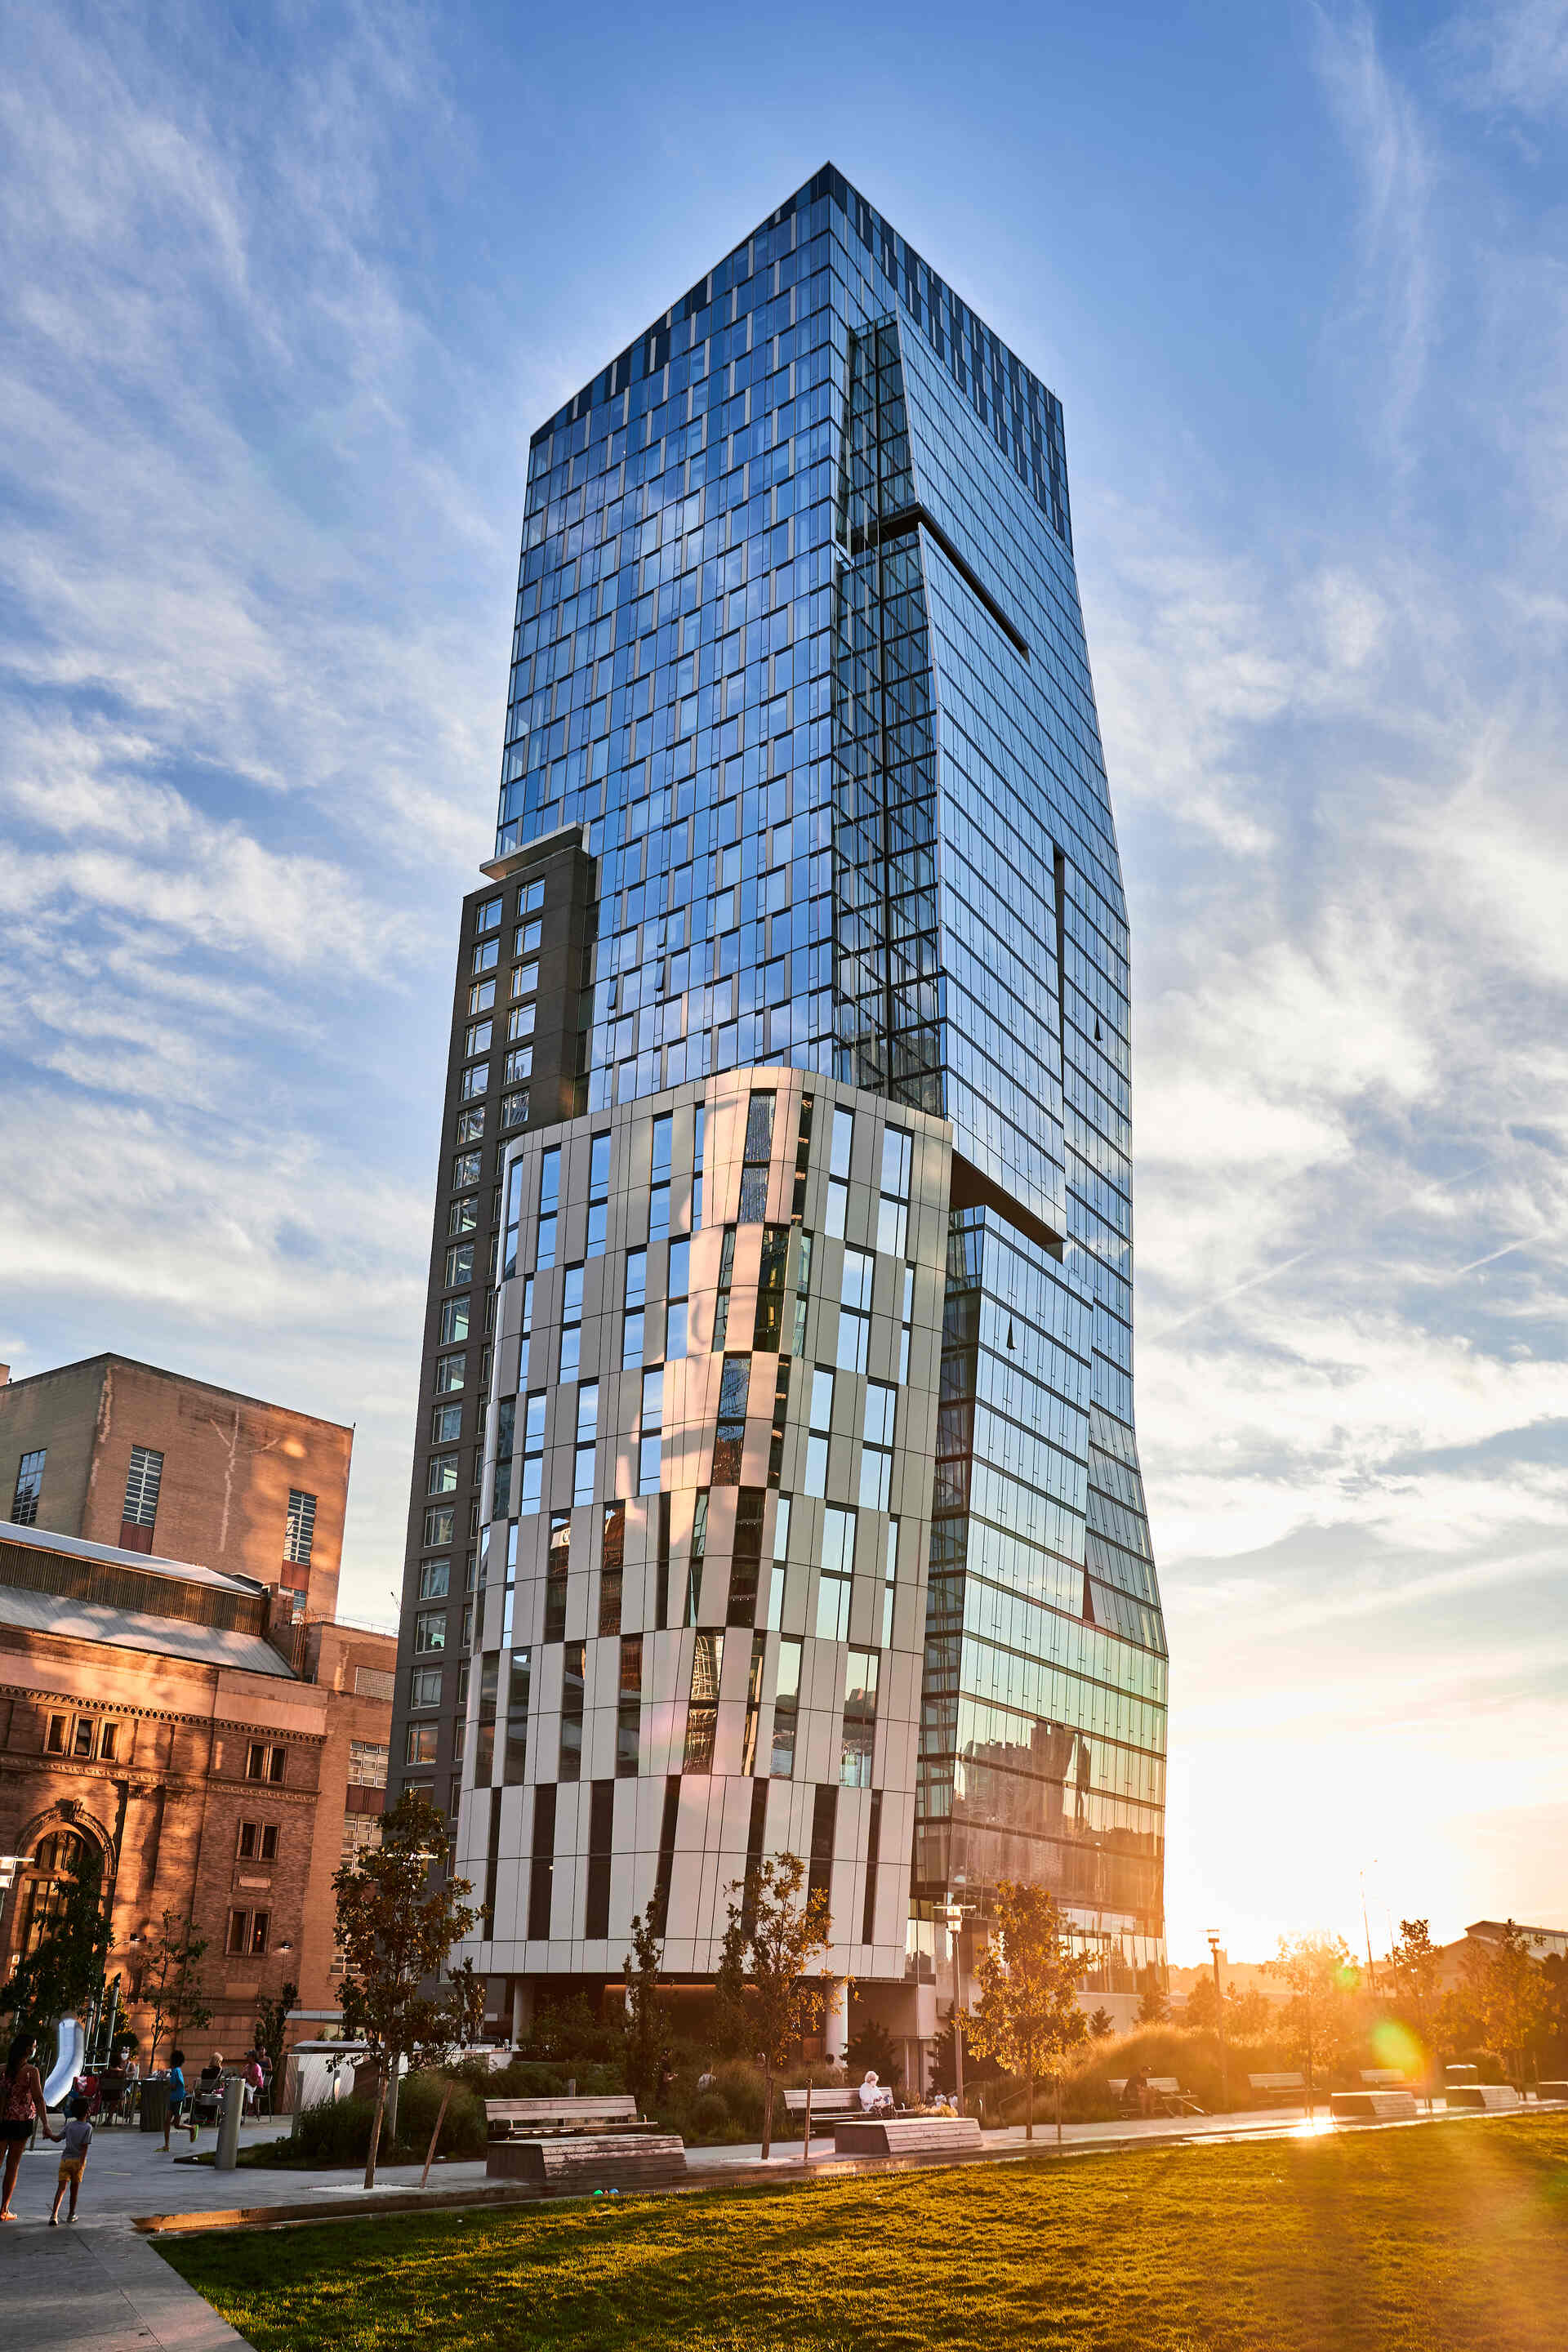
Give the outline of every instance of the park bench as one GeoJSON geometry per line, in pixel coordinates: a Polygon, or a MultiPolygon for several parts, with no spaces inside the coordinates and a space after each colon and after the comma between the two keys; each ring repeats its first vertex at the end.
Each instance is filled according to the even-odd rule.
{"type": "Polygon", "coordinates": [[[628,2095],[595,2095],[486,2099],[488,2137],[493,2142],[519,2137],[533,2137],[649,2128],[639,2122],[635,2096],[628,2095]]]}
{"type": "Polygon", "coordinates": [[[809,2104],[813,2122],[849,2115],[858,2116],[862,2112],[858,2086],[814,2085],[809,2088],[788,2088],[783,2094],[785,2108],[793,2116],[805,2116],[809,2104]]]}
{"type": "Polygon", "coordinates": [[[889,2156],[978,2151],[984,2147],[979,2122],[964,2116],[846,2116],[835,2126],[836,2154],[889,2156]]]}
{"type": "Polygon", "coordinates": [[[1406,2087],[1406,2078],[1399,2069],[1360,2069],[1359,2079],[1362,2084],[1370,2089],[1390,2089],[1406,2087]]]}
{"type": "Polygon", "coordinates": [[[1515,2109],[1521,2105],[1520,2093],[1510,2084],[1467,2083],[1448,2085],[1447,2092],[1447,2104],[1449,2110],[1496,2112],[1515,2109]]]}
{"type": "Polygon", "coordinates": [[[1400,2087],[1332,2093],[1330,2103],[1331,2119],[1344,2122],[1386,2122],[1414,2120],[1418,2116],[1417,2102],[1408,2088],[1400,2087]]]}
{"type": "Polygon", "coordinates": [[[1248,2074],[1247,2080],[1250,2090],[1261,2098],[1305,2102],[1307,2088],[1304,2075],[1299,2072],[1248,2074]]]}
{"type": "MultiPolygon", "coordinates": [[[[1198,2102],[1189,2094],[1183,2091],[1176,2077],[1150,2077],[1146,2078],[1150,2100],[1167,2115],[1201,2114],[1205,2112],[1198,2102]]],[[[1110,2078],[1109,2088],[1119,2103],[1122,2100],[1128,2078],[1110,2078]]]]}
{"type": "Polygon", "coordinates": [[[630,2133],[612,2130],[491,2141],[487,2151],[487,2177],[525,2184],[543,2195],[583,2195],[597,2190],[658,2188],[683,2182],[687,2177],[686,2153],[680,2135],[654,2129],[630,2133]]]}

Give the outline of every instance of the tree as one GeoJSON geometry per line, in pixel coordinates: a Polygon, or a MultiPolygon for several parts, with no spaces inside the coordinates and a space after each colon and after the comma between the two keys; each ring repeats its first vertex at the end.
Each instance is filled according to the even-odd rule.
{"type": "Polygon", "coordinates": [[[286,1980],[275,2000],[264,1997],[258,2001],[256,2022],[256,2042],[267,2056],[269,2081],[277,2086],[282,2069],[288,2017],[299,2001],[300,1987],[291,1980],[286,1980]]]}
{"type": "Polygon", "coordinates": [[[7,1982],[0,1988],[0,2010],[14,2012],[15,2030],[52,2033],[64,2015],[86,2017],[101,1989],[110,1937],[110,1925],[104,1902],[103,1861],[100,1849],[86,1838],[78,1838],[68,1874],[57,1883],[55,1907],[37,1943],[17,1964],[7,1982]]]}
{"type": "Polygon", "coordinates": [[[1090,2038],[1097,2039],[1110,2038],[1114,2033],[1114,2023],[1110,2013],[1100,2005],[1093,2011],[1089,2020],[1089,2032],[1090,2038]]]}
{"type": "Polygon", "coordinates": [[[1140,1972],[1140,2000],[1135,2021],[1141,2025],[1157,2025],[1168,2022],[1170,2016],[1170,2003],[1157,1968],[1152,1964],[1140,1972]]]}
{"type": "Polygon", "coordinates": [[[775,2074],[789,2063],[802,2036],[822,2024],[832,1979],[811,1966],[827,1952],[831,1927],[826,1895],[819,1889],[800,1899],[806,1869],[799,1856],[786,1852],[765,1859],[744,1882],[734,1882],[714,1993],[721,2034],[742,2035],[764,2070],[764,2100],[762,2155],[770,2155],[775,2074]]]}
{"type": "Polygon", "coordinates": [[[1489,1940],[1470,1939],[1461,1959],[1465,1976],[1464,1997],[1479,2029],[1479,2038],[1506,2059],[1522,2090],[1529,2046],[1548,2017],[1549,1988],[1535,1953],[1538,1941],[1509,1919],[1500,1936],[1489,1940]]]}
{"type": "Polygon", "coordinates": [[[981,1997],[968,2021],[968,2041],[978,2053],[994,2058],[1011,2073],[1026,2076],[1027,2086],[1027,2137],[1033,2138],[1035,2082],[1040,2074],[1058,2074],[1068,2050],[1084,2038],[1087,2025],[1075,1996],[1087,1963],[1070,1950],[1058,1905],[1044,1888],[1003,1881],[997,1888],[994,1909],[996,1935],[987,1945],[977,1971],[981,1997]]]}
{"type": "Polygon", "coordinates": [[[212,2020],[200,1968],[208,1942],[195,1935],[191,1918],[166,1909],[162,1916],[159,1934],[149,1953],[141,1983],[141,1998],[153,2008],[148,2067],[156,2065],[159,2043],[166,2027],[171,2044],[176,2043],[184,2032],[198,2032],[212,2020]]]}
{"type": "Polygon", "coordinates": [[[627,2084],[638,2101],[639,2113],[652,2114],[658,2106],[661,2084],[671,2049],[668,2004],[660,1985],[663,1942],[655,1930],[651,1906],[647,1914],[635,1916],[631,1924],[632,1951],[625,1957],[626,2000],[625,2028],[627,2084]]]}
{"type": "Polygon", "coordinates": [[[1342,1938],[1321,1933],[1291,1939],[1279,1938],[1277,1959],[1264,1965],[1289,1985],[1292,1997],[1286,2009],[1285,2028],[1306,2073],[1309,2114],[1314,2105],[1316,2068],[1331,2068],[1342,2062],[1355,2022],[1350,2009],[1350,1996],[1360,1987],[1359,1972],[1342,1938]]]}
{"type": "Polygon", "coordinates": [[[1228,2038],[1243,2042],[1262,2039],[1269,2030],[1271,2020],[1267,1997],[1254,1988],[1239,1993],[1233,1981],[1226,1984],[1222,2011],[1218,2005],[1212,1977],[1202,1977],[1186,1998],[1184,2021],[1189,2027],[1210,2031],[1223,2031],[1228,2038]]]}
{"type": "Polygon", "coordinates": [[[395,2139],[397,2084],[402,2061],[418,2055],[426,2064],[438,2065],[461,2034],[462,1989],[440,1988],[439,1977],[453,1947],[477,1921],[479,1913],[463,1903],[471,1883],[446,1875],[449,1843],[444,1818],[426,1797],[405,1788],[395,1807],[380,1818],[381,1842],[339,1869],[334,1878],[338,1941],[345,1958],[341,1999],[345,2033],[366,2042],[376,2069],[376,2096],[364,2185],[373,2188],[381,2129],[390,2094],[390,2130],[395,2139]]]}
{"type": "Polygon", "coordinates": [[[1398,1937],[1390,1948],[1389,1963],[1395,1989],[1395,1999],[1414,2028],[1421,2048],[1423,2068],[1426,2074],[1428,2107],[1431,2103],[1432,2039],[1437,2021],[1442,1955],[1430,1937],[1428,1919],[1402,1919],[1398,1937]]]}

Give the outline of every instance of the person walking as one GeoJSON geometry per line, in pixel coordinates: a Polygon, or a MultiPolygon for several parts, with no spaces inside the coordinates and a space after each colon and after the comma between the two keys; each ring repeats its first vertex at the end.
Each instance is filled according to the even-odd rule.
{"type": "MultiPolygon", "coordinates": [[[[170,2062],[166,2078],[167,2101],[165,2114],[163,2152],[169,2152],[171,2132],[180,2108],[186,2102],[187,2091],[184,2070],[184,2052],[174,2048],[170,2053],[170,2062]]],[[[188,2125],[190,2141],[194,2144],[198,2135],[194,2118],[188,2125]]]]}
{"type": "Polygon", "coordinates": [[[68,2185],[69,2201],[67,2221],[73,2224],[77,2217],[78,2202],[87,2156],[94,2133],[85,2103],[79,2095],[68,2103],[66,2122],[60,2136],[64,2145],[58,2168],[57,2187],[49,2220],[50,2226],[58,2226],[60,2203],[68,2185]]]}
{"type": "Polygon", "coordinates": [[[5,2149],[4,2186],[0,2192],[0,2222],[17,2219],[10,2206],[24,2147],[30,2138],[36,2124],[40,2121],[47,2139],[53,2140],[60,2137],[49,2128],[43,2085],[36,2063],[37,2038],[26,2030],[16,2033],[10,2045],[4,2078],[0,2082],[0,2144],[5,2149]]]}

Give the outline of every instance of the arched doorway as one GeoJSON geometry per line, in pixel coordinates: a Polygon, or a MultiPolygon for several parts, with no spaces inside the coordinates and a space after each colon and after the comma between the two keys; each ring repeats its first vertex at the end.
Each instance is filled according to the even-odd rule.
{"type": "Polygon", "coordinates": [[[83,1863],[98,1851],[81,1832],[62,1825],[52,1829],[40,1837],[27,1864],[21,1872],[16,1922],[12,1941],[13,1965],[27,1958],[43,1939],[51,1923],[62,1911],[71,1881],[78,1875],[83,1863]]]}

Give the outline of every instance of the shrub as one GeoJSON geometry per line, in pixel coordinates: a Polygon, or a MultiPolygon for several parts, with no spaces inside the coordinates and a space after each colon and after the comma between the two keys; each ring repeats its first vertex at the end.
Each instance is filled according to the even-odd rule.
{"type": "MultiPolygon", "coordinates": [[[[374,2105],[374,2099],[353,2097],[321,2102],[298,2115],[292,2139],[293,2159],[306,2165],[323,2167],[362,2165],[367,2160],[374,2105]]],[[[389,2141],[384,2120],[377,2163],[423,2161],[440,2104],[443,2078],[434,2074],[416,2074],[405,2077],[400,2088],[397,2142],[389,2141]]],[[[485,2154],[486,2128],[483,2104],[465,2083],[454,2085],[443,2125],[437,2156],[475,2158],[485,2154]]]]}
{"type": "Polygon", "coordinates": [[[699,2094],[689,2111],[691,2129],[696,2139],[711,2143],[722,2141],[728,2135],[730,2111],[723,2095],[715,2088],[699,2094]]]}

